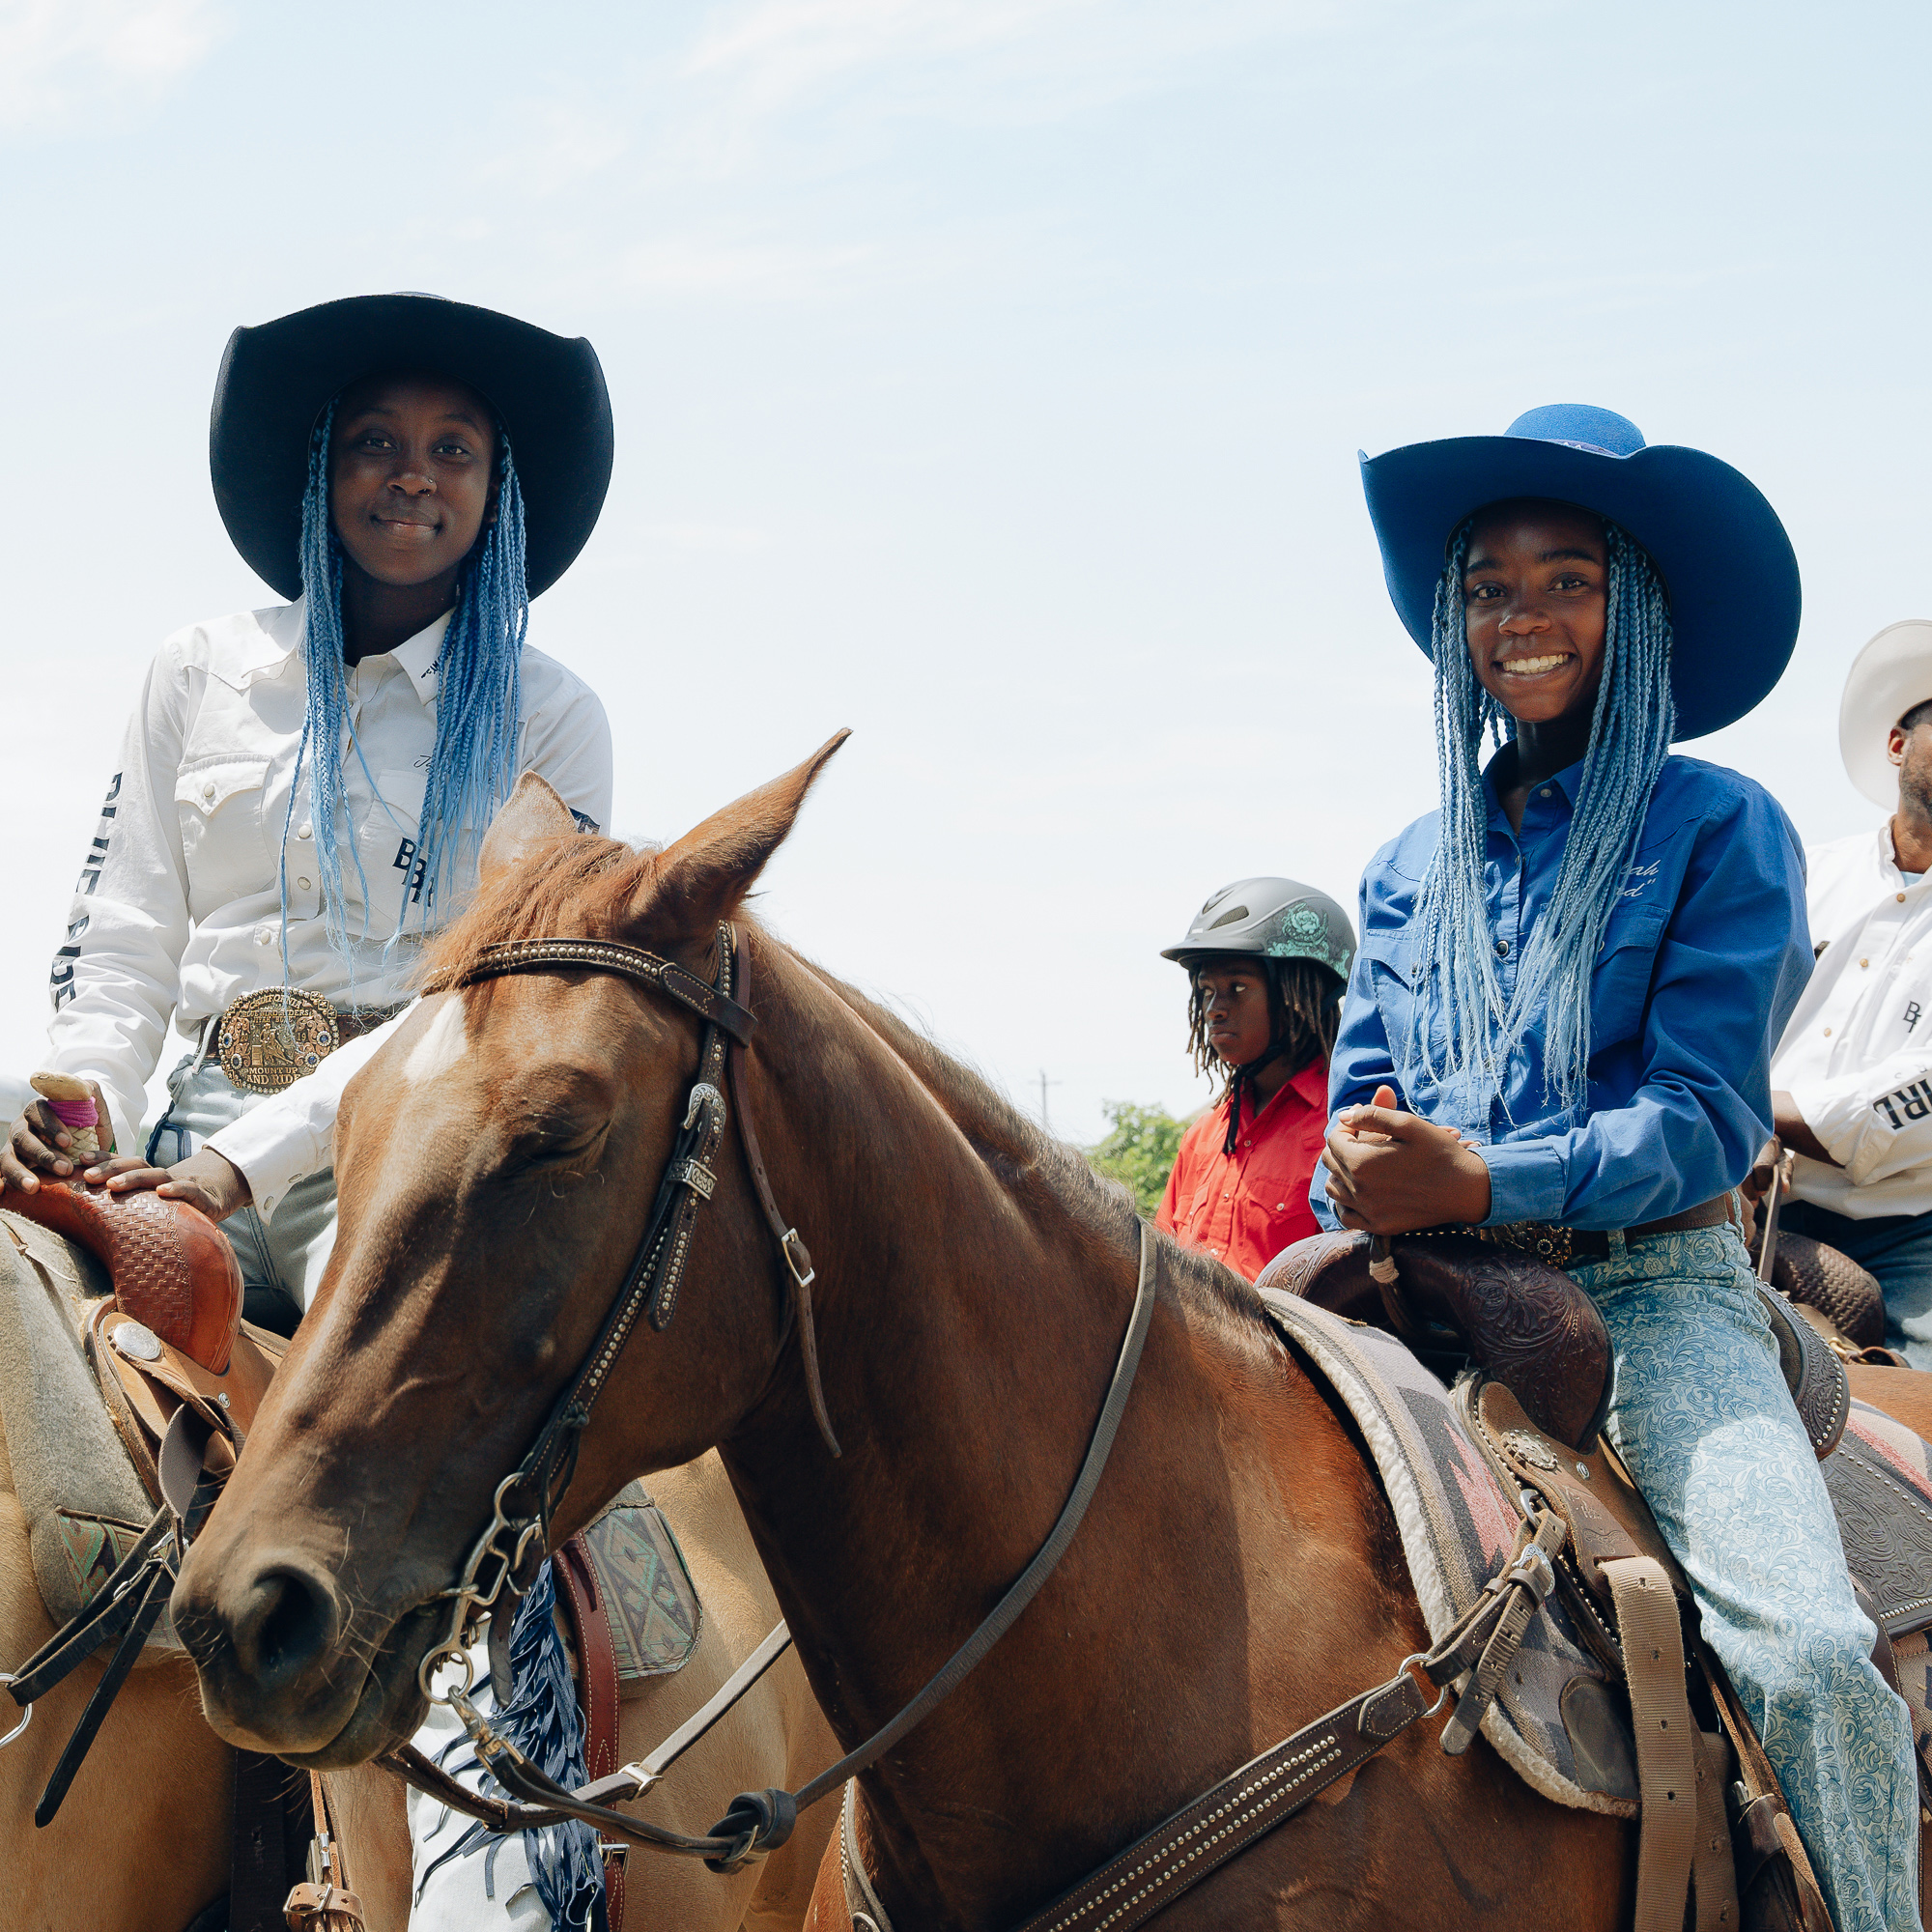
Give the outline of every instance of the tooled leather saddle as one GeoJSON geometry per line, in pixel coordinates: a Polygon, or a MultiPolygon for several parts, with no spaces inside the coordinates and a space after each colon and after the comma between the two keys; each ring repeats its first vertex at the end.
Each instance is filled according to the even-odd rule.
{"type": "MultiPolygon", "coordinates": [[[[1258,1285],[1301,1296],[1343,1317],[1392,1331],[1446,1381],[1471,1367],[1509,1389],[1529,1419],[1556,1441],[1587,1452],[1593,1448],[1611,1396],[1612,1363],[1608,1333],[1594,1303],[1568,1274],[1528,1253],[1457,1234],[1392,1237],[1380,1275],[1372,1266],[1372,1237],[1362,1234],[1326,1234],[1296,1242],[1268,1264],[1258,1285]]],[[[1779,1347],[1781,1366],[1812,1445],[1821,1460],[1836,1446],[1849,1411],[1849,1387],[1841,1361],[1781,1294],[1763,1293],[1763,1308],[1779,1347]]]]}
{"type": "Polygon", "coordinates": [[[194,1208],[147,1190],[117,1194],[73,1179],[42,1178],[36,1193],[7,1192],[7,1208],[84,1246],[107,1266],[118,1310],[201,1368],[218,1377],[225,1374],[240,1327],[243,1288],[234,1252],[217,1227],[194,1208]]]}

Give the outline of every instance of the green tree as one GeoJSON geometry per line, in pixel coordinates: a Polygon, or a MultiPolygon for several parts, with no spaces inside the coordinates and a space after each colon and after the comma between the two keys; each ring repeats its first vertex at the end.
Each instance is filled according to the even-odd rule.
{"type": "Polygon", "coordinates": [[[1100,1142],[1086,1151],[1093,1168],[1103,1177],[1122,1182],[1132,1192],[1143,1215],[1151,1219],[1158,1208],[1182,1137],[1189,1122],[1173,1117],[1157,1106],[1143,1106],[1124,1101],[1104,1101],[1101,1109],[1111,1123],[1111,1130],[1100,1142]]]}

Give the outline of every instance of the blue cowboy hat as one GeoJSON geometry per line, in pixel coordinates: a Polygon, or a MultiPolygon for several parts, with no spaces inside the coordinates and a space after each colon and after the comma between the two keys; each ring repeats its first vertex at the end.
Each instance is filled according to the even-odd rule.
{"type": "Polygon", "coordinates": [[[1682,445],[1649,445],[1628,418],[1588,405],[1551,405],[1524,412],[1500,436],[1455,438],[1402,447],[1359,462],[1391,597],[1407,631],[1426,654],[1431,654],[1435,597],[1449,540],[1464,519],[1490,503],[1512,498],[1549,498],[1575,505],[1619,525],[1649,554],[1668,597],[1673,634],[1672,683],[1680,740],[1703,736],[1746,715],[1775,687],[1794,649],[1801,611],[1800,575],[1790,540],[1767,499],[1741,472],[1711,455],[1682,445]]]}

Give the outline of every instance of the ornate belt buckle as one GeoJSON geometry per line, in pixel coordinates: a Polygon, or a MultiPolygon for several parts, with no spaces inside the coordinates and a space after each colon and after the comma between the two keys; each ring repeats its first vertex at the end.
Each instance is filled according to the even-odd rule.
{"type": "Polygon", "coordinates": [[[231,1003],[219,1015],[216,1044],[220,1066],[237,1089],[265,1095],[280,1092],[313,1069],[341,1043],[339,1024],[333,1006],[317,994],[272,987],[245,995],[231,1003]]]}

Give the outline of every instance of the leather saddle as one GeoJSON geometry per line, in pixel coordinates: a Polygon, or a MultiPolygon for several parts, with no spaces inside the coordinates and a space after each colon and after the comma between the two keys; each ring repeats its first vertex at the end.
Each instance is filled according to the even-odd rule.
{"type": "Polygon", "coordinates": [[[43,1178],[36,1193],[7,1192],[6,1208],[90,1250],[106,1266],[121,1313],[150,1329],[168,1347],[217,1377],[225,1371],[241,1321],[243,1286],[233,1250],[214,1223],[191,1207],[146,1190],[119,1195],[72,1179],[43,1178]]]}
{"type": "MultiPolygon", "coordinates": [[[[1588,1453],[1595,1443],[1613,1389],[1608,1333],[1594,1303],[1568,1274],[1533,1256],[1461,1235],[1393,1236],[1380,1281],[1372,1270],[1370,1236],[1328,1233],[1296,1242],[1267,1264],[1257,1285],[1301,1296],[1338,1315],[1393,1332],[1446,1382],[1472,1367],[1509,1390],[1533,1425],[1558,1442],[1588,1453]]],[[[1815,1452],[1822,1459],[1836,1445],[1849,1413],[1850,1390],[1842,1363],[1816,1330],[1778,1294],[1760,1293],[1765,1314],[1778,1344],[1781,1367],[1815,1452]]]]}
{"type": "Polygon", "coordinates": [[[1903,1367],[1907,1363],[1884,1348],[1887,1323],[1882,1290],[1875,1277],[1837,1249],[1793,1231],[1778,1230],[1769,1283],[1803,1311],[1823,1333],[1835,1351],[1851,1359],[1867,1359],[1903,1367]]]}

